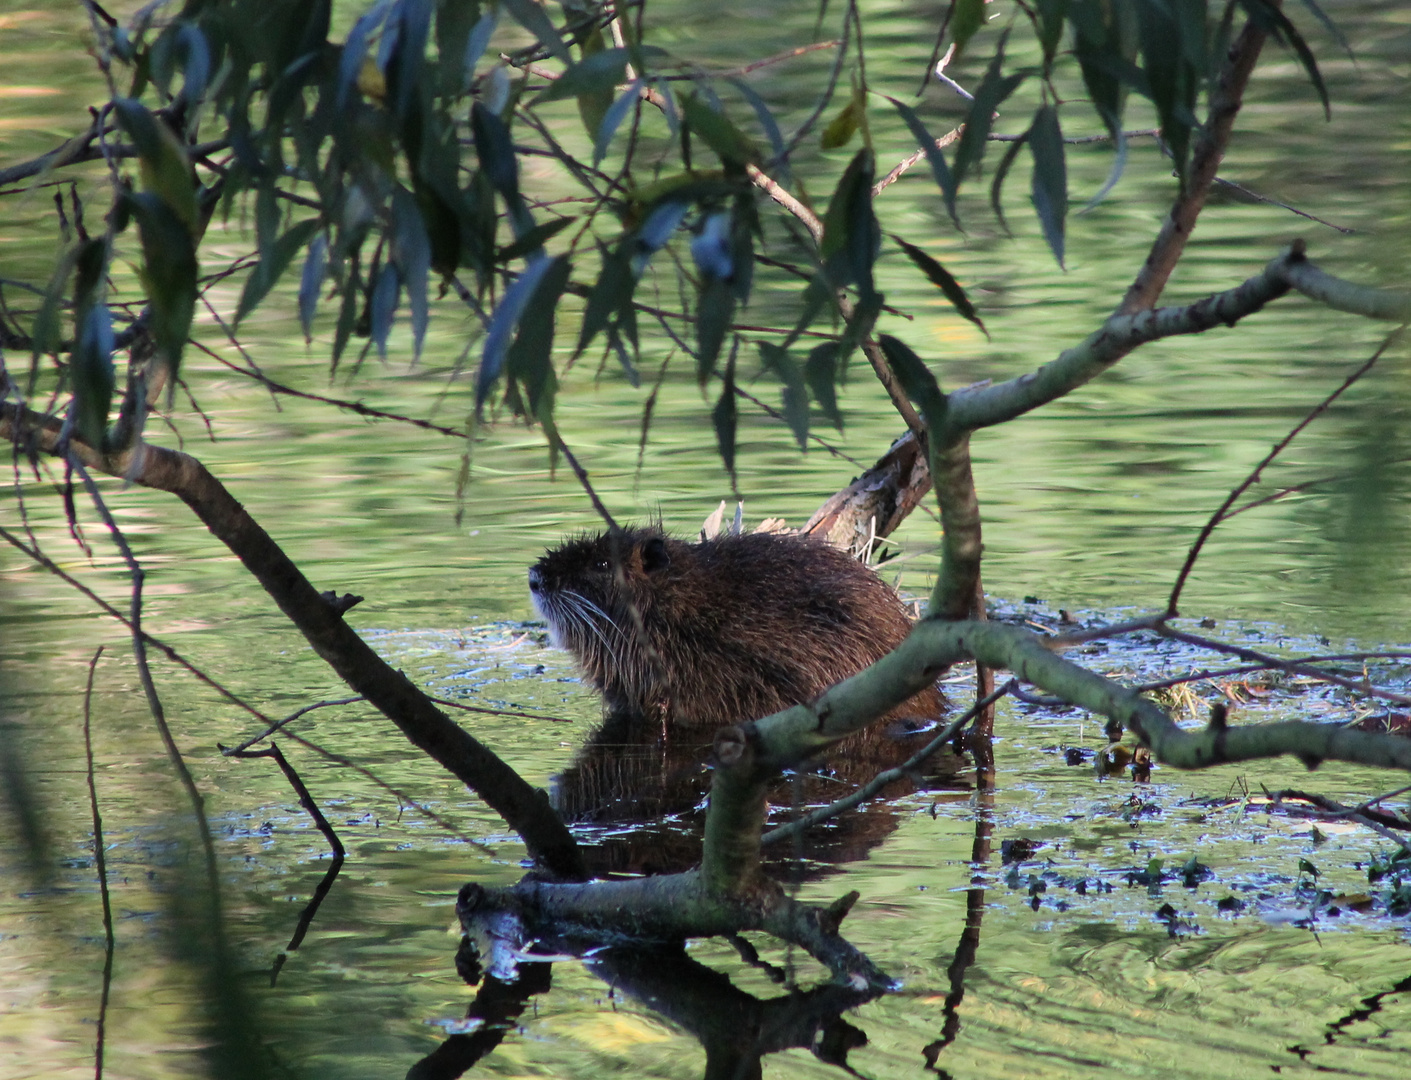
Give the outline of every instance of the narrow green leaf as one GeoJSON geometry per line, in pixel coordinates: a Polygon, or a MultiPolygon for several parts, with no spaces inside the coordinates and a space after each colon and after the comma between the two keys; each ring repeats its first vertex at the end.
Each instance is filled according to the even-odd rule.
{"type": "Polygon", "coordinates": [[[806,451],[809,423],[809,399],[803,371],[786,349],[772,343],[761,341],[759,345],[763,363],[778,376],[782,384],[782,412],[801,449],[806,451]]]}
{"type": "Polygon", "coordinates": [[[152,309],[152,335],[174,385],[182,351],[190,330],[197,291],[198,264],[191,232],[164,199],[150,193],[125,196],[139,225],[143,258],[141,274],[152,309]]]}
{"type": "MultiPolygon", "coordinates": [[[[577,104],[579,113],[589,137],[596,139],[604,118],[614,99],[614,89],[617,79],[610,84],[597,89],[581,91],[577,96],[577,104]]],[[[601,55],[608,49],[601,28],[595,27],[581,43],[582,60],[601,55]]],[[[570,72],[582,66],[580,61],[570,72]]],[[[622,77],[625,77],[625,64],[622,77]]],[[[555,88],[550,86],[550,92],[555,88]]]]}
{"type": "Polygon", "coordinates": [[[74,245],[61,254],[34,320],[31,337],[33,357],[55,352],[60,344],[61,334],[61,322],[60,313],[67,291],[69,278],[73,273],[83,245],[74,245]]]}
{"type": "Polygon", "coordinates": [[[462,91],[468,90],[472,83],[476,65],[485,52],[498,21],[499,9],[497,5],[493,5],[482,14],[468,36],[464,53],[462,91]]]}
{"type": "Polygon", "coordinates": [[[1292,49],[1307,73],[1323,105],[1326,118],[1330,119],[1330,98],[1322,76],[1312,52],[1301,34],[1279,7],[1267,0],[1241,0],[1241,4],[1255,22],[1283,44],[1292,49]]]}
{"type": "MultiPolygon", "coordinates": [[[[615,87],[624,82],[628,55],[626,48],[603,48],[599,51],[589,51],[586,42],[584,59],[572,65],[533,100],[536,105],[548,102],[587,95],[605,95],[610,102],[615,87]]],[[[600,46],[602,41],[601,32],[595,31],[600,46]]]]}
{"type": "Polygon", "coordinates": [[[859,295],[852,317],[847,321],[837,343],[838,351],[836,362],[841,376],[845,375],[847,367],[852,355],[873,331],[878,317],[882,309],[882,294],[875,292],[859,295]]]}
{"type": "Polygon", "coordinates": [[[698,91],[682,99],[681,108],[687,126],[699,136],[721,159],[727,166],[742,167],[746,164],[757,164],[761,158],[752,143],[724,114],[713,109],[698,91]]]}
{"type": "Polygon", "coordinates": [[[429,320],[428,294],[431,248],[425,225],[415,197],[406,188],[398,186],[392,195],[392,214],[391,259],[396,264],[401,280],[407,291],[413,335],[413,361],[420,357],[429,320]]]}
{"type": "Polygon", "coordinates": [[[194,23],[182,23],[178,33],[178,39],[184,62],[184,79],[179,98],[190,105],[197,105],[204,95],[209,81],[211,66],[210,49],[205,36],[194,23]]]}
{"type": "Polygon", "coordinates": [[[541,248],[552,237],[577,220],[576,217],[560,217],[536,226],[522,237],[501,249],[495,254],[496,263],[507,263],[515,259],[524,257],[541,248]]]}
{"type": "Polygon", "coordinates": [[[778,124],[767,104],[757,92],[743,78],[731,77],[726,80],[737,89],[754,111],[761,128],[770,142],[772,161],[787,179],[788,173],[787,148],[778,124]]]}
{"type": "Polygon", "coordinates": [[[369,327],[372,340],[381,358],[386,359],[387,345],[400,295],[400,280],[395,266],[389,260],[380,267],[369,301],[369,327]]]}
{"type": "Polygon", "coordinates": [[[955,215],[955,202],[957,183],[955,175],[948,166],[936,141],[916,113],[906,104],[894,98],[888,97],[907,125],[919,146],[923,150],[934,177],[945,198],[946,204],[953,220],[959,229],[959,223],[955,215]]]}
{"type": "Polygon", "coordinates": [[[969,40],[984,25],[984,12],[985,0],[952,0],[950,15],[950,28],[955,44],[955,56],[959,57],[969,40]]]}
{"type": "Polygon", "coordinates": [[[572,65],[572,58],[562,38],[550,20],[544,8],[535,0],[501,0],[504,7],[517,22],[537,38],[542,45],[555,57],[567,65],[572,65]]]}
{"type": "Polygon", "coordinates": [[[555,259],[541,257],[530,263],[519,277],[504,293],[491,316],[486,335],[482,359],[476,385],[475,412],[479,414],[492,386],[504,367],[514,332],[532,296],[548,272],[567,258],[561,256],[555,259]]]}
{"type": "Polygon", "coordinates": [[[114,102],[114,110],[122,127],[132,141],[138,153],[144,191],[155,194],[165,202],[193,236],[197,226],[197,214],[194,178],[185,148],[169,127],[138,102],[128,98],[117,98],[114,102]]]}
{"type": "Polygon", "coordinates": [[[853,158],[834,192],[824,218],[824,233],[820,251],[830,281],[836,286],[855,284],[862,296],[875,292],[872,270],[880,245],[880,232],[872,206],[871,192],[875,161],[871,149],[863,148],[853,158]]]}
{"type": "Polygon", "coordinates": [[[737,433],[737,410],[735,382],[735,359],[733,351],[725,369],[721,394],[712,412],[712,420],[722,461],[733,482],[735,472],[735,457],[737,433]]]}
{"type": "Polygon", "coordinates": [[[278,237],[278,229],[282,215],[280,209],[273,177],[271,176],[257,188],[255,200],[255,228],[257,249],[262,259],[269,258],[278,237]]]}
{"type": "Polygon", "coordinates": [[[811,395],[823,413],[840,432],[845,425],[838,404],[836,385],[839,372],[837,343],[828,342],[814,347],[810,352],[804,364],[804,378],[811,395]]]}
{"type": "Polygon", "coordinates": [[[953,276],[936,260],[925,251],[893,234],[892,238],[933,284],[937,286],[962,316],[973,323],[989,336],[974,306],[963,289],[953,276]]]}
{"type": "Polygon", "coordinates": [[[340,360],[355,327],[357,320],[358,303],[362,296],[359,278],[355,266],[348,274],[343,284],[341,300],[331,356],[331,374],[335,374],[340,360]]]}
{"type": "Polygon", "coordinates": [[[1064,265],[1065,220],[1068,206],[1066,168],[1062,135],[1056,108],[1051,105],[1042,105],[1037,112],[1030,131],[1029,143],[1034,163],[1032,178],[1032,199],[1046,239],[1060,266],[1064,265]]]}
{"type": "Polygon", "coordinates": [[[728,283],[721,278],[708,278],[701,291],[697,311],[697,380],[703,388],[711,375],[729,329],[735,305],[735,296],[728,283]]]}
{"type": "Polygon", "coordinates": [[[992,208],[1001,226],[1008,235],[1010,231],[1003,210],[1001,198],[1002,188],[1009,171],[1019,152],[1028,141],[1030,133],[1027,129],[1019,138],[1010,143],[997,168],[992,181],[990,199],[992,208]]]}
{"type": "Polygon", "coordinates": [[[302,271],[298,296],[298,306],[300,322],[307,344],[311,341],[311,329],[327,264],[328,245],[326,236],[320,232],[309,246],[308,254],[302,271]]]}
{"type": "Polygon", "coordinates": [[[1353,54],[1350,44],[1341,30],[1330,18],[1315,0],[1303,0],[1304,5],[1319,21],[1342,49],[1352,58],[1353,54]]]}
{"type": "Polygon", "coordinates": [[[572,269],[566,255],[551,260],[520,315],[517,335],[506,356],[505,369],[507,375],[520,381],[527,392],[531,412],[538,417],[547,396],[551,399],[557,381],[551,361],[554,341],[555,315],[572,269]]]}
{"type": "Polygon", "coordinates": [[[1058,46],[1061,40],[1070,0],[1037,0],[1039,39],[1044,55],[1046,68],[1051,65],[1058,46]]]}
{"type": "Polygon", "coordinates": [[[630,315],[630,307],[626,317],[620,316],[617,324],[608,328],[607,334],[610,348],[616,356],[631,387],[638,388],[641,382],[640,372],[633,360],[633,353],[627,347],[630,343],[634,351],[637,347],[635,324],[635,317],[630,315]]]}
{"type": "Polygon", "coordinates": [[[1181,28],[1167,0],[1142,0],[1135,5],[1145,74],[1151,99],[1156,107],[1162,134],[1183,184],[1187,169],[1191,133],[1196,121],[1193,113],[1198,73],[1190,68],[1178,45],[1182,41],[1181,28]]]}
{"type": "Polygon", "coordinates": [[[247,278],[235,315],[234,325],[237,329],[242,319],[262,301],[286,270],[294,258],[310,241],[321,226],[321,218],[311,218],[294,225],[271,245],[247,278]]]}
{"type": "Polygon", "coordinates": [[[952,165],[957,187],[966,177],[972,169],[978,167],[984,155],[995,112],[1025,78],[1023,73],[1007,76],[1003,75],[1003,63],[1008,35],[1006,31],[999,44],[985,75],[977,89],[964,123],[964,128],[957,143],[952,165]]]}
{"type": "Polygon", "coordinates": [[[340,111],[345,108],[353,90],[356,86],[366,57],[371,33],[385,20],[390,8],[390,3],[379,3],[356,20],[345,40],[340,53],[336,100],[337,107],[340,111]]]}
{"type": "Polygon", "coordinates": [[[1084,214],[1090,211],[1100,204],[1115,186],[1123,173],[1128,155],[1128,142],[1119,126],[1115,131],[1113,137],[1115,153],[1113,165],[1105,182],[1084,206],[1080,212],[1084,214]]]}
{"type": "Polygon", "coordinates": [[[824,151],[840,148],[849,142],[858,129],[861,117],[856,96],[854,96],[825,127],[821,135],[820,142],[821,147],[824,151]]]}
{"type": "Polygon", "coordinates": [[[393,56],[385,68],[394,110],[398,117],[407,118],[419,94],[429,34],[432,7],[431,0],[399,0],[398,7],[400,15],[396,47],[393,56]]]}
{"type": "Polygon", "coordinates": [[[630,305],[637,279],[632,270],[630,248],[624,243],[610,253],[603,249],[603,270],[588,295],[575,356],[581,354],[599,332],[606,328],[614,315],[630,305]]]}
{"type": "Polygon", "coordinates": [[[71,358],[73,394],[72,413],[75,430],[90,447],[102,448],[115,384],[115,374],[112,356],[114,341],[110,314],[105,303],[88,304],[79,320],[75,345],[71,358]]]}
{"type": "Polygon", "coordinates": [[[910,398],[921,407],[928,426],[935,426],[945,407],[945,397],[931,372],[915,352],[897,338],[885,334],[879,336],[879,343],[891,369],[910,398]]]}
{"type": "Polygon", "coordinates": [[[593,161],[593,167],[597,168],[605,156],[612,139],[620,125],[640,99],[640,92],[643,84],[640,79],[631,82],[624,90],[622,94],[605,112],[595,135],[593,161]]]}
{"type": "Polygon", "coordinates": [[[503,119],[485,107],[478,100],[472,104],[471,115],[472,136],[482,170],[494,189],[508,200],[518,196],[517,160],[508,129],[503,119]]]}
{"type": "Polygon", "coordinates": [[[479,0],[462,0],[452,3],[442,1],[437,4],[436,18],[437,92],[450,97],[458,96],[469,89],[469,74],[466,70],[465,61],[468,39],[481,17],[479,0]]]}
{"type": "Polygon", "coordinates": [[[762,234],[753,192],[739,194],[734,201],[734,211],[731,216],[730,247],[734,272],[730,280],[737,301],[743,306],[748,305],[753,280],[754,260],[754,237],[762,234]]]}

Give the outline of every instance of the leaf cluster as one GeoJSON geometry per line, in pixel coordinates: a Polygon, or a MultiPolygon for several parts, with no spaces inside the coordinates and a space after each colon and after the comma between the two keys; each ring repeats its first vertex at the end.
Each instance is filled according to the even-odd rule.
{"type": "MultiPolygon", "coordinates": [[[[1031,118],[994,167],[989,198],[1002,221],[1001,190],[1022,150],[1031,158],[1030,200],[1049,246],[1062,265],[1069,206],[1065,134],[1090,112],[1117,149],[1109,190],[1127,158],[1123,125],[1131,93],[1151,101],[1180,185],[1187,176],[1201,98],[1219,95],[1214,79],[1241,14],[1292,49],[1326,105],[1326,89],[1306,40],[1272,0],[1035,0],[1002,13],[976,0],[954,0],[941,26],[952,57],[991,48],[956,131],[938,140],[921,109],[869,87],[858,8],[848,6],[830,82],[813,114],[786,137],[787,122],[741,72],[711,72],[648,41],[644,5],[564,4],[562,21],[535,0],[374,0],[338,42],[330,38],[331,0],[190,0],[162,23],[146,8],[132,26],[109,28],[101,44],[114,92],[97,120],[115,183],[104,236],[81,236],[61,254],[32,329],[33,355],[68,353],[76,429],[95,445],[102,442],[115,388],[112,349],[145,333],[173,383],[200,294],[210,282],[247,266],[232,323],[238,327],[297,265],[298,318],[311,341],[324,305],[331,307],[330,364],[335,371],[356,336],[385,357],[397,317],[407,318],[413,358],[422,352],[436,299],[452,290],[475,316],[481,345],[473,411],[498,403],[551,432],[561,368],[594,348],[637,384],[644,312],[690,361],[700,386],[719,385],[712,416],[724,463],[733,467],[738,364],[754,362],[781,387],[781,415],[804,447],[813,410],[840,426],[839,387],[885,306],[875,268],[884,251],[873,131],[890,118],[911,134],[958,229],[961,188],[980,172],[997,123],[1025,84],[1038,87],[1031,118]],[[148,309],[115,332],[106,271],[134,222],[148,309]],[[199,255],[211,218],[239,208],[253,221],[254,251],[203,279],[199,255]],[[773,332],[743,332],[740,317],[762,275],[773,285],[801,281],[791,323],[773,332]],[[797,176],[797,150],[848,72],[847,99],[820,131],[810,177],[797,176]],[[554,363],[567,298],[579,303],[575,344],[554,363]],[[575,106],[589,149],[576,151],[559,112],[575,106]],[[1062,72],[1076,70],[1089,100],[1063,100],[1062,72]],[[836,175],[829,153],[862,141],[836,175]],[[554,178],[541,185],[529,159],[554,163],[554,178]],[[654,300],[674,286],[681,308],[664,312],[654,300]],[[807,192],[812,186],[829,190],[819,215],[807,192]],[[63,337],[60,310],[73,312],[73,336],[63,337]],[[493,47],[512,39],[533,43],[512,52],[493,47]],[[139,165],[135,180],[119,164],[129,154],[139,165]]],[[[898,249],[969,321],[985,327],[960,281],[920,244],[893,236],[898,249]]]]}

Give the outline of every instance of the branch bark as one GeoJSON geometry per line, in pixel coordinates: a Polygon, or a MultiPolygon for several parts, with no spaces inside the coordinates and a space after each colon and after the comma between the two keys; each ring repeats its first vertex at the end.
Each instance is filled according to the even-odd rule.
{"type": "Polygon", "coordinates": [[[1235,119],[1242,104],[1243,94],[1268,34],[1251,19],[1231,45],[1216,83],[1211,92],[1207,119],[1197,138],[1186,183],[1163,223],[1145,262],[1116,311],[1118,315],[1131,314],[1154,306],[1181,256],[1194,228],[1227,147],[1235,119]]]}
{"type": "Polygon", "coordinates": [[[969,659],[1012,672],[1017,678],[1131,729],[1159,762],[1181,769],[1205,768],[1218,763],[1294,755],[1311,768],[1328,759],[1390,768],[1411,769],[1411,741],[1397,736],[1371,734],[1334,725],[1292,722],[1188,731],[1179,727],[1162,709],[1133,690],[1072,663],[1051,650],[1047,643],[1023,628],[988,621],[924,619],[895,652],[809,703],[754,722],[759,764],[786,769],[866,725],[931,682],[941,669],[969,659]]]}

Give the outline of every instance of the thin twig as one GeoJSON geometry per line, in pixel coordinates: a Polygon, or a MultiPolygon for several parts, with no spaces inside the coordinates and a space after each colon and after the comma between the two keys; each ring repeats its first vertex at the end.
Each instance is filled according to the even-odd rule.
{"type": "Polygon", "coordinates": [[[844,15],[843,26],[843,35],[838,46],[838,51],[822,96],[815,108],[786,144],[783,157],[787,160],[807,136],[827,108],[831,100],[841,73],[842,67],[847,55],[850,38],[852,8],[856,0],[850,0],[849,9],[844,15]]]}
{"type": "Polygon", "coordinates": [[[258,382],[273,393],[330,405],[372,419],[387,420],[410,425],[457,439],[466,439],[466,432],[436,424],[430,421],[367,406],[359,402],[298,390],[273,380],[259,371],[241,367],[193,339],[189,343],[233,371],[258,382]]]}
{"type": "Polygon", "coordinates": [[[323,901],[330,890],[345,860],[346,850],[337,834],[321,811],[301,778],[276,745],[272,742],[269,747],[261,750],[222,751],[232,756],[250,758],[272,756],[294,790],[302,807],[312,818],[316,826],[328,841],[332,854],[330,865],[299,917],[293,934],[286,948],[275,960],[270,977],[270,985],[274,986],[288,953],[297,950],[323,901]]]}
{"type": "MultiPolygon", "coordinates": [[[[1225,520],[1254,509],[1280,500],[1290,495],[1300,493],[1316,486],[1359,478],[1362,474],[1357,472],[1343,472],[1345,473],[1330,474],[1286,487],[1269,495],[1255,499],[1231,510],[1225,516],[1225,520]]],[[[1372,468],[1379,468],[1404,463],[1411,461],[1411,457],[1395,457],[1372,463],[1372,468]]]]}
{"type": "Polygon", "coordinates": [[[580,484],[589,498],[595,510],[612,532],[617,532],[619,528],[591,484],[587,473],[564,442],[556,429],[549,429],[550,442],[564,455],[580,484]]]}
{"type": "Polygon", "coordinates": [[[106,1013],[110,996],[115,949],[115,940],[111,902],[106,869],[105,844],[95,778],[95,769],[91,733],[91,701],[96,667],[105,647],[100,645],[90,661],[83,703],[83,730],[86,758],[86,771],[92,817],[95,864],[100,891],[105,941],[105,961],[102,974],[100,1003],[95,1044],[95,1080],[101,1080],[103,1071],[106,1023],[106,1013]]]}
{"type": "Polygon", "coordinates": [[[282,730],[288,724],[300,717],[318,709],[367,701],[363,695],[339,699],[321,701],[301,708],[286,717],[271,724],[258,734],[231,748],[221,748],[221,753],[225,756],[258,756],[247,752],[251,746],[282,730]]]}
{"type": "Polygon", "coordinates": [[[1263,470],[1308,426],[1328,409],[1341,395],[1358,381],[1376,364],[1386,350],[1397,341],[1405,330],[1403,325],[1387,336],[1371,357],[1346,378],[1343,383],[1317,405],[1282,439],[1271,450],[1231,492],[1203,527],[1191,548],[1173,586],[1167,605],[1166,618],[1175,618],[1178,614],[1178,604],[1182,590],[1208,538],[1224,519],[1228,511],[1245,491],[1260,480],[1263,470]]]}
{"type": "MultiPolygon", "coordinates": [[[[1185,675],[1142,684],[1132,688],[1139,694],[1190,683],[1217,679],[1269,670],[1267,665],[1252,663],[1220,669],[1206,669],[1185,675]]],[[[1325,655],[1315,655],[1287,658],[1282,662],[1301,664],[1315,664],[1374,659],[1411,659],[1411,652],[1389,651],[1325,655]]]]}
{"type": "Polygon", "coordinates": [[[1265,667],[1301,674],[1319,681],[1339,686],[1372,697],[1411,706],[1411,696],[1381,689],[1364,680],[1349,679],[1301,662],[1286,660],[1245,647],[1233,645],[1175,629],[1168,624],[1162,623],[1154,628],[1161,636],[1229,655],[1233,655],[1265,667]]]}
{"type": "Polygon", "coordinates": [[[575,723],[572,718],[510,710],[468,705],[463,703],[428,696],[428,700],[438,704],[461,711],[494,716],[522,719],[537,720],[559,723],[575,723]]]}
{"type": "Polygon", "coordinates": [[[332,763],[348,769],[385,791],[396,799],[400,807],[409,807],[443,830],[446,834],[462,841],[484,854],[493,856],[494,852],[489,846],[472,838],[452,821],[419,802],[405,792],[384,780],[369,768],[293,732],[285,730],[283,737],[296,743],[332,763]]]}

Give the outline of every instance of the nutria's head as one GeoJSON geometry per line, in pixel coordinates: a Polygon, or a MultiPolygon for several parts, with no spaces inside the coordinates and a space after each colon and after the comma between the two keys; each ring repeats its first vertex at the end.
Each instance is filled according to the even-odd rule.
{"type": "Polygon", "coordinates": [[[644,620],[655,605],[654,591],[673,558],[673,550],[686,546],[666,538],[659,530],[636,528],[598,535],[576,537],[549,551],[529,569],[529,586],[534,607],[547,622],[552,643],[572,653],[590,679],[611,697],[614,683],[624,679],[647,680],[651,660],[642,629],[644,620]]]}

